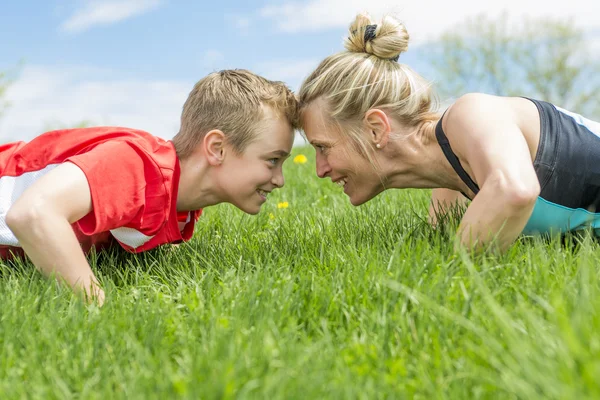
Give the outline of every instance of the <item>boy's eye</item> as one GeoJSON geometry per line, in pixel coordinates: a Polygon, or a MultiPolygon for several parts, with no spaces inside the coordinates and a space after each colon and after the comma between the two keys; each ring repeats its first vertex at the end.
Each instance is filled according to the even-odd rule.
{"type": "Polygon", "coordinates": [[[269,163],[273,165],[276,165],[278,163],[279,159],[280,158],[272,158],[268,160],[269,163]]]}

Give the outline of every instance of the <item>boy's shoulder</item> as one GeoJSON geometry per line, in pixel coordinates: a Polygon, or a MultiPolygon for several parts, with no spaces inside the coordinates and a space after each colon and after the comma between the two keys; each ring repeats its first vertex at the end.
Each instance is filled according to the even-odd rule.
{"type": "Polygon", "coordinates": [[[74,163],[84,170],[89,180],[91,175],[96,175],[101,181],[119,179],[130,178],[145,182],[144,185],[156,185],[160,186],[171,183],[177,162],[177,155],[172,142],[153,135],[143,130],[119,127],[91,127],[47,133],[57,136],[55,142],[57,147],[65,146],[66,154],[70,154],[63,160],[74,163]]]}
{"type": "Polygon", "coordinates": [[[169,141],[139,129],[114,126],[98,126],[93,127],[65,129],[50,131],[42,134],[31,141],[30,143],[41,144],[52,146],[65,148],[74,147],[81,149],[107,142],[114,141],[121,141],[134,143],[142,147],[146,147],[150,149],[159,146],[167,145],[169,141]]]}
{"type": "Polygon", "coordinates": [[[5,172],[12,169],[23,172],[40,170],[47,166],[60,164],[71,158],[89,154],[91,159],[95,155],[102,157],[118,158],[121,153],[124,157],[139,156],[153,162],[160,168],[172,169],[175,163],[176,155],[172,142],[151,134],[143,130],[121,127],[102,126],[96,127],[65,129],[50,131],[42,134],[28,142],[18,142],[11,146],[7,145],[0,149],[0,156],[5,172]]]}

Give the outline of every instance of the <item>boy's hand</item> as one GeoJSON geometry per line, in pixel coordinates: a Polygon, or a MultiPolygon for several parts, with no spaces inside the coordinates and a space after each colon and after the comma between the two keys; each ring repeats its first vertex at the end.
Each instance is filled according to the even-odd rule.
{"type": "Polygon", "coordinates": [[[100,287],[96,286],[95,291],[95,293],[92,298],[87,298],[86,300],[90,303],[94,303],[94,302],[99,306],[101,307],[104,303],[105,299],[105,294],[103,290],[100,287]]]}
{"type": "Polygon", "coordinates": [[[85,175],[77,165],[68,162],[58,166],[32,184],[12,206],[6,216],[6,222],[25,252],[39,270],[46,275],[56,274],[58,278],[65,281],[76,291],[82,291],[86,299],[95,299],[101,306],[104,301],[104,294],[86,259],[71,225],[74,222],[80,219],[92,210],[92,203],[89,185],[85,175]]]}

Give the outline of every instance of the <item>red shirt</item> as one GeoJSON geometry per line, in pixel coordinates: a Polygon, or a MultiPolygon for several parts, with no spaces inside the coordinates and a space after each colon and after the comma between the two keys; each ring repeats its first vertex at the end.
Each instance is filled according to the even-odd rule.
{"type": "Polygon", "coordinates": [[[11,251],[22,254],[17,240],[5,223],[5,217],[9,208],[32,183],[61,163],[70,162],[78,166],[85,174],[89,183],[92,201],[92,211],[71,226],[86,253],[93,246],[101,248],[116,240],[122,247],[131,252],[146,251],[166,243],[176,243],[189,240],[193,234],[195,224],[202,210],[178,213],[176,207],[180,169],[175,150],[172,143],[139,130],[117,127],[95,127],[52,131],[42,134],[28,143],[18,142],[0,145],[0,258],[8,258],[11,251]],[[187,222],[181,231],[178,221],[187,222]]]}

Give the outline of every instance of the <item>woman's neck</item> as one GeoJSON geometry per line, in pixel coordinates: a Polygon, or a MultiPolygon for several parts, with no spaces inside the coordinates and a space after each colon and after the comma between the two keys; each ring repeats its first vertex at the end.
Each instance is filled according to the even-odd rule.
{"type": "Polygon", "coordinates": [[[446,188],[454,190],[463,190],[462,182],[447,160],[435,136],[435,129],[438,119],[423,124],[419,129],[408,132],[400,132],[401,139],[390,140],[383,158],[381,165],[387,188],[446,188]]]}

